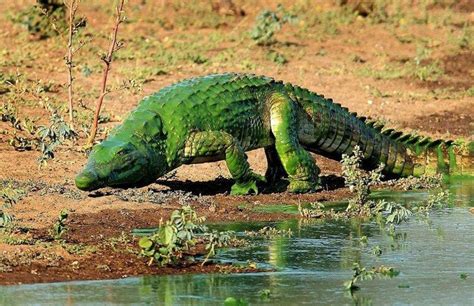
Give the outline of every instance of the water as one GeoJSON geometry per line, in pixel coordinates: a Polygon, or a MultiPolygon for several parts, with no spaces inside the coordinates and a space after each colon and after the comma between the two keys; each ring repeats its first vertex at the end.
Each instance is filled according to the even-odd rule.
{"type": "MultiPolygon", "coordinates": [[[[375,222],[357,220],[335,221],[310,220],[306,221],[291,220],[274,223],[233,223],[224,226],[235,230],[258,229],[268,224],[282,229],[291,228],[294,234],[291,238],[279,237],[268,240],[262,240],[248,248],[228,250],[219,255],[218,260],[225,262],[246,263],[248,259],[254,261],[264,268],[274,268],[274,272],[243,274],[229,274],[154,276],[103,281],[85,281],[0,287],[0,304],[13,305],[133,304],[168,305],[221,305],[228,296],[244,299],[252,305],[330,304],[335,305],[345,304],[438,305],[474,305],[474,214],[469,212],[469,207],[473,207],[474,181],[453,182],[450,187],[455,207],[432,213],[429,219],[412,219],[398,228],[399,238],[395,239],[381,231],[375,222]],[[342,286],[343,282],[351,278],[353,261],[367,267],[383,265],[390,266],[401,272],[399,276],[389,279],[367,281],[360,283],[361,289],[351,296],[342,286]],[[375,256],[372,249],[378,245],[383,251],[382,256],[375,256]],[[270,299],[261,298],[260,290],[270,290],[270,299]],[[364,236],[368,236],[368,243],[364,244],[360,239],[364,236]],[[466,273],[467,279],[461,278],[466,273]]],[[[400,201],[416,201],[426,198],[427,192],[381,192],[375,196],[400,201]]]]}

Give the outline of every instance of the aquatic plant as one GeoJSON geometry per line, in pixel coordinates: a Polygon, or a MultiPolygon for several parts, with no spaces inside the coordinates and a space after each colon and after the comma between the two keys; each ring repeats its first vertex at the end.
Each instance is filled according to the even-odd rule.
{"type": "Polygon", "coordinates": [[[369,202],[370,188],[380,182],[384,165],[380,164],[377,168],[371,171],[364,171],[361,166],[363,154],[359,147],[360,146],[355,146],[351,155],[344,154],[341,161],[342,167],[342,173],[345,180],[345,183],[354,194],[355,192],[355,196],[349,200],[349,204],[346,211],[357,211],[367,215],[367,213],[364,206],[369,202]]]}
{"type": "Polygon", "coordinates": [[[381,265],[381,266],[368,269],[365,267],[361,267],[359,263],[354,263],[353,268],[353,274],[352,278],[344,283],[345,289],[352,291],[361,289],[356,283],[367,280],[371,280],[377,278],[381,279],[394,277],[398,275],[399,271],[395,270],[394,268],[381,265]]]}
{"type": "Polygon", "coordinates": [[[430,176],[424,175],[420,177],[415,177],[411,176],[404,178],[400,178],[387,181],[383,181],[383,185],[398,188],[407,191],[407,190],[430,189],[441,188],[443,178],[441,174],[431,175],[430,176]]]}
{"type": "Polygon", "coordinates": [[[294,234],[293,233],[290,227],[287,230],[283,229],[278,229],[274,227],[268,226],[266,226],[257,231],[245,231],[245,235],[251,237],[256,237],[271,238],[280,236],[281,237],[290,237],[294,234]]]}
{"type": "Polygon", "coordinates": [[[210,231],[207,226],[203,225],[206,217],[199,217],[190,205],[183,205],[180,209],[173,211],[169,219],[164,224],[160,219],[160,223],[158,231],[150,236],[142,237],[139,241],[139,245],[141,249],[141,255],[150,258],[149,265],[155,262],[161,266],[170,265],[175,265],[183,261],[194,261],[194,257],[190,252],[192,247],[199,243],[205,244],[205,249],[207,250],[207,254],[203,262],[203,264],[211,257],[215,255],[216,249],[230,245],[235,238],[233,232],[224,232],[210,231]]]}

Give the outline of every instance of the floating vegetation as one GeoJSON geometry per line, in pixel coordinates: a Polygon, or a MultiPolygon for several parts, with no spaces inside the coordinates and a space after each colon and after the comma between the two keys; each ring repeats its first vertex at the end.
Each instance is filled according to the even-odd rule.
{"type": "Polygon", "coordinates": [[[383,279],[392,278],[398,275],[400,272],[391,267],[383,266],[375,267],[368,269],[365,267],[361,267],[358,263],[354,263],[353,270],[354,272],[351,280],[346,281],[344,284],[345,289],[352,291],[361,289],[357,284],[358,283],[367,280],[371,280],[376,278],[383,279]]]}
{"type": "Polygon", "coordinates": [[[303,208],[301,204],[302,203],[298,203],[298,211],[300,215],[301,216],[305,218],[337,218],[341,216],[340,214],[334,211],[334,209],[326,210],[324,204],[317,202],[315,203],[310,203],[310,208],[303,208]]]}
{"type": "Polygon", "coordinates": [[[265,238],[282,237],[290,237],[294,234],[290,228],[286,230],[284,229],[278,229],[274,227],[268,226],[266,226],[257,231],[245,231],[245,235],[251,237],[261,237],[265,238]]]}

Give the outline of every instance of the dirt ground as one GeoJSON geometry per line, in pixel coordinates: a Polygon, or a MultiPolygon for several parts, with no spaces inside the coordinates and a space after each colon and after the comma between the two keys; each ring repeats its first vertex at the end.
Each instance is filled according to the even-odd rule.
{"type": "MultiPolygon", "coordinates": [[[[404,2],[398,15],[394,13],[393,2],[387,1],[386,14],[358,13],[351,7],[341,7],[330,1],[278,1],[298,18],[277,32],[275,42],[268,46],[257,46],[249,35],[258,14],[265,9],[276,10],[274,1],[234,1],[236,9],[222,5],[229,1],[193,1],[187,5],[179,1],[130,1],[125,8],[126,21],[120,26],[119,37],[125,44],[116,54],[110,74],[110,92],[105,99],[104,112],[111,120],[101,125],[99,140],[105,138],[105,133],[120,122],[142,97],[183,78],[218,72],[232,71],[262,74],[296,84],[325,95],[360,114],[381,120],[389,127],[444,139],[473,138],[474,78],[473,22],[474,13],[471,1],[447,1],[422,7],[418,3],[412,8],[404,2]],[[273,60],[278,53],[288,62],[273,60]]],[[[156,226],[161,218],[166,218],[184,202],[188,202],[209,221],[252,220],[274,220],[292,217],[285,214],[256,212],[252,208],[274,204],[338,200],[351,196],[340,177],[340,163],[315,156],[323,176],[322,191],[312,194],[265,193],[251,196],[230,196],[228,192],[232,183],[224,162],[185,166],[178,169],[175,175],[138,190],[119,191],[109,189],[94,193],[79,192],[73,185],[74,176],[85,163],[86,156],[82,149],[90,124],[95,99],[98,95],[102,66],[100,55],[107,45],[112,22],[112,2],[104,1],[81,1],[78,14],[87,17],[87,25],[77,37],[87,43],[75,54],[75,76],[76,128],[80,137],[76,142],[62,144],[45,166],[39,168],[37,160],[41,153],[36,150],[18,152],[9,142],[16,135],[25,136],[25,131],[18,131],[8,122],[0,122],[0,179],[25,192],[25,196],[6,211],[15,218],[12,232],[0,234],[0,284],[7,284],[86,279],[116,278],[144,274],[203,272],[218,272],[229,268],[214,265],[161,268],[147,266],[145,258],[138,257],[136,241],[130,234],[131,229],[156,226]],[[49,231],[63,209],[70,211],[63,245],[51,239],[49,231]]],[[[46,39],[37,39],[12,19],[35,1],[15,1],[2,4],[4,9],[0,16],[0,103],[15,105],[19,120],[33,119],[36,125],[48,125],[51,105],[67,119],[67,70],[63,58],[66,51],[64,34],[46,39]]],[[[249,151],[249,162],[258,173],[265,173],[266,165],[263,150],[249,151]]]]}

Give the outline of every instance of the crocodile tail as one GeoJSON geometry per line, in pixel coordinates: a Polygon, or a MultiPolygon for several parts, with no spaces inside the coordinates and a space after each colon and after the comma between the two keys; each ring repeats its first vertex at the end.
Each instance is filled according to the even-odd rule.
{"type": "Polygon", "coordinates": [[[290,97],[299,103],[304,110],[300,116],[299,138],[307,149],[313,152],[333,159],[340,160],[344,154],[351,154],[356,146],[360,148],[364,157],[362,165],[367,169],[374,169],[380,164],[384,164],[383,173],[389,177],[400,177],[430,175],[441,173],[456,175],[474,175],[473,163],[474,149],[474,142],[466,143],[456,141],[434,140],[430,138],[404,133],[391,129],[386,129],[379,121],[372,121],[365,117],[359,116],[331,99],[297,86],[286,83],[285,87],[290,97]],[[303,124],[307,115],[309,124],[303,124]]]}
{"type": "Polygon", "coordinates": [[[440,174],[457,175],[474,175],[473,161],[474,157],[474,142],[469,142],[435,139],[409,134],[404,134],[392,129],[383,129],[383,127],[375,127],[381,136],[377,137],[380,141],[380,152],[377,157],[378,161],[385,164],[384,172],[389,176],[400,176],[404,177],[412,175],[415,176],[440,174]]]}

